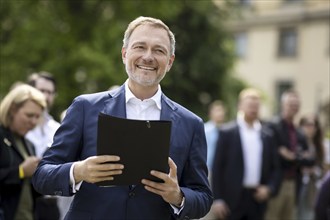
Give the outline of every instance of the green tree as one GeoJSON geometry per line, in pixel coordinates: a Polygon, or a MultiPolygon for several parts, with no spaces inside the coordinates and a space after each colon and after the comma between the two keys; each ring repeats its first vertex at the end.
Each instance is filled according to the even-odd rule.
{"type": "Polygon", "coordinates": [[[163,1],[133,0],[120,1],[82,0],[78,1],[28,0],[0,0],[0,14],[1,24],[0,47],[0,98],[6,94],[13,83],[17,81],[25,81],[30,73],[43,70],[53,73],[58,80],[58,96],[52,113],[56,116],[69,105],[74,97],[80,94],[96,92],[105,90],[114,85],[122,84],[127,77],[121,59],[121,52],[123,34],[129,22],[140,15],[157,17],[167,23],[176,35],[177,44],[176,51],[176,59],[171,70],[162,82],[162,89],[171,98],[190,109],[205,119],[206,115],[206,106],[212,99],[222,99],[228,105],[229,111],[233,112],[238,91],[245,85],[230,75],[234,60],[232,43],[229,35],[222,26],[229,9],[216,7],[211,1],[179,1],[169,0],[163,1]]]}

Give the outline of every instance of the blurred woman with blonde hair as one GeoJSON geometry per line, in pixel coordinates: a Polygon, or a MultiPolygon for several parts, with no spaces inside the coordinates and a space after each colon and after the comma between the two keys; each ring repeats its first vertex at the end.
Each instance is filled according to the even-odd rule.
{"type": "Polygon", "coordinates": [[[27,141],[24,137],[27,132],[35,127],[39,121],[43,111],[46,107],[46,101],[44,95],[36,89],[26,84],[21,84],[13,88],[4,98],[0,104],[0,219],[12,220],[20,219],[31,220],[36,218],[34,215],[34,204],[37,194],[34,190],[31,184],[31,178],[38,164],[40,159],[35,156],[35,149],[31,142],[27,141]]]}

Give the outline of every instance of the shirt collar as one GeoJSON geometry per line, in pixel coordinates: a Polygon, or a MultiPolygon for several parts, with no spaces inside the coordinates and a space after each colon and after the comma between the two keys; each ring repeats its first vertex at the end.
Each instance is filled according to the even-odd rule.
{"type": "Polygon", "coordinates": [[[240,112],[237,115],[237,122],[239,126],[245,129],[252,129],[258,131],[262,130],[261,129],[261,124],[259,120],[255,120],[253,123],[252,127],[250,127],[244,119],[244,113],[240,112]]]}
{"type": "MultiPolygon", "coordinates": [[[[142,100],[145,102],[152,100],[156,105],[159,110],[161,110],[161,95],[162,93],[160,85],[158,85],[158,89],[155,95],[148,99],[142,100]]],[[[136,97],[131,91],[128,86],[128,78],[125,83],[125,98],[126,104],[131,100],[141,100],[136,97]]]]}
{"type": "Polygon", "coordinates": [[[43,119],[44,123],[45,123],[53,119],[53,117],[49,114],[47,110],[44,110],[43,115],[43,119]]]}

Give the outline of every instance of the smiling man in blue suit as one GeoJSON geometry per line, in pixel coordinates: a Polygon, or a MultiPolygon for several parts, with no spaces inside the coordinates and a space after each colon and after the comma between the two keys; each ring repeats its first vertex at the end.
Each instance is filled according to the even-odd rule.
{"type": "Polygon", "coordinates": [[[203,121],[193,113],[166,97],[162,92],[159,83],[170,69],[174,61],[175,55],[175,39],[173,34],[167,26],[160,20],[148,17],[139,17],[129,24],[124,36],[122,52],[122,58],[128,77],[125,83],[116,90],[87,95],[83,95],[76,98],[68,109],[67,114],[55,135],[52,147],[46,152],[33,177],[33,184],[37,191],[44,194],[67,196],[76,195],[68,212],[65,219],[128,219],[137,220],[186,219],[203,217],[209,210],[212,203],[212,196],[207,178],[206,155],[206,144],[203,121]],[[130,119],[149,120],[168,120],[172,121],[169,158],[169,174],[151,170],[152,175],[162,179],[164,183],[159,183],[144,179],[136,186],[99,187],[94,183],[102,181],[111,180],[125,171],[125,167],[120,162],[120,158],[115,155],[96,156],[97,134],[97,126],[98,116],[100,112],[113,116],[130,119]]]}

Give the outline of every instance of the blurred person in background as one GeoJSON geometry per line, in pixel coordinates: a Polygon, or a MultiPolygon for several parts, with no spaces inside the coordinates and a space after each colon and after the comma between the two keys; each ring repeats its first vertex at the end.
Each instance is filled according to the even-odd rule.
{"type": "Polygon", "coordinates": [[[308,158],[314,161],[315,165],[313,166],[302,166],[301,169],[302,177],[300,180],[300,184],[298,198],[298,203],[297,216],[299,220],[314,220],[314,206],[315,198],[317,190],[317,185],[322,177],[323,173],[324,155],[323,138],[323,134],[317,115],[311,114],[302,116],[299,123],[299,127],[305,136],[307,140],[308,146],[308,150],[305,154],[304,157],[308,158]]]}
{"type": "Polygon", "coordinates": [[[211,210],[215,217],[214,219],[243,220],[263,220],[267,202],[271,196],[275,196],[278,190],[281,179],[281,173],[278,154],[273,139],[271,130],[261,124],[259,119],[260,99],[259,91],[253,88],[248,88],[241,91],[239,98],[239,109],[236,120],[222,126],[220,130],[220,136],[213,162],[212,187],[214,195],[214,201],[211,210]]]}
{"type": "Polygon", "coordinates": [[[312,163],[306,156],[308,153],[308,146],[304,135],[300,132],[298,130],[294,123],[294,119],[298,112],[300,107],[300,98],[298,94],[295,90],[290,89],[284,92],[281,97],[281,115],[273,118],[269,125],[269,127],[274,131],[274,140],[280,156],[281,167],[283,175],[280,189],[278,195],[270,200],[265,219],[274,220],[287,220],[296,219],[296,204],[298,192],[298,183],[301,178],[301,169],[302,165],[312,165],[312,163]]]}
{"type": "Polygon", "coordinates": [[[30,140],[35,145],[36,149],[37,156],[42,157],[47,148],[50,147],[53,141],[53,137],[56,131],[60,125],[60,123],[54,120],[52,116],[49,113],[50,110],[54,103],[55,98],[56,94],[56,81],[54,77],[50,73],[46,72],[42,72],[38,73],[34,73],[29,76],[27,83],[42,92],[46,98],[47,103],[47,107],[43,114],[43,119],[39,125],[34,128],[34,129],[27,133],[26,138],[30,140]]]}
{"type": "Polygon", "coordinates": [[[35,200],[38,195],[32,186],[31,182],[31,178],[40,160],[35,154],[35,149],[32,143],[25,138],[26,133],[35,127],[39,121],[46,106],[46,101],[44,95],[38,90],[28,85],[21,84],[16,86],[5,96],[0,105],[0,220],[16,220],[23,219],[25,220],[40,219],[34,215],[35,200]]]}
{"type": "Polygon", "coordinates": [[[315,212],[315,220],[329,220],[330,218],[330,170],[328,170],[322,179],[321,183],[320,188],[317,194],[314,208],[315,212]]]}
{"type": "MultiPolygon", "coordinates": [[[[56,131],[59,127],[60,123],[54,120],[54,119],[49,113],[50,110],[54,103],[55,97],[56,97],[57,85],[56,81],[54,77],[50,72],[42,71],[38,73],[32,73],[28,78],[27,83],[37,89],[43,93],[46,99],[47,103],[47,107],[43,113],[43,120],[34,129],[27,133],[26,138],[34,144],[36,149],[36,153],[38,157],[42,158],[44,153],[52,144],[54,135],[56,131]]],[[[44,218],[57,220],[64,216],[68,208],[60,205],[61,200],[67,200],[67,198],[62,199],[58,197],[50,196],[44,196],[37,199],[37,211],[39,212],[39,216],[43,216],[44,218]]],[[[67,204],[66,201],[62,203],[67,204]]]]}
{"type": "Polygon", "coordinates": [[[330,130],[328,127],[328,129],[325,133],[325,137],[323,142],[324,148],[324,170],[326,171],[330,171],[330,130]]]}
{"type": "Polygon", "coordinates": [[[214,155],[219,135],[219,131],[220,125],[224,122],[225,116],[225,109],[223,103],[219,100],[214,100],[209,106],[208,113],[209,121],[207,121],[204,125],[205,132],[207,144],[207,164],[209,171],[209,175],[211,175],[211,170],[212,168],[214,155]]]}
{"type": "MultiPolygon", "coordinates": [[[[216,147],[219,135],[219,129],[223,122],[224,122],[226,111],[222,101],[220,100],[215,100],[209,104],[208,109],[208,117],[209,119],[204,125],[205,132],[207,145],[207,162],[208,172],[209,170],[208,176],[210,184],[212,184],[212,176],[211,178],[212,172],[213,160],[216,147]]],[[[213,213],[209,212],[203,219],[207,220],[212,219],[214,218],[213,213]]]]}

